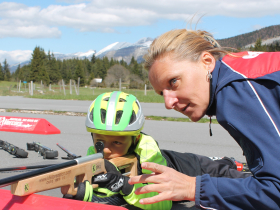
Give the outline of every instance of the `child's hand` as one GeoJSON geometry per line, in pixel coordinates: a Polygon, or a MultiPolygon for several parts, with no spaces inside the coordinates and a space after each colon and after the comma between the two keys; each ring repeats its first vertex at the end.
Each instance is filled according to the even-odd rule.
{"type": "Polygon", "coordinates": [[[77,193],[74,197],[73,195],[73,199],[78,200],[91,202],[93,193],[93,189],[91,184],[87,180],[79,184],[77,192],[77,193]]]}
{"type": "Polygon", "coordinates": [[[124,195],[128,195],[132,192],[133,188],[133,185],[128,184],[129,177],[123,176],[116,168],[112,163],[107,160],[105,160],[105,166],[107,173],[108,174],[103,174],[97,175],[93,177],[92,184],[97,184],[102,188],[106,188],[112,192],[119,192],[124,195]]]}

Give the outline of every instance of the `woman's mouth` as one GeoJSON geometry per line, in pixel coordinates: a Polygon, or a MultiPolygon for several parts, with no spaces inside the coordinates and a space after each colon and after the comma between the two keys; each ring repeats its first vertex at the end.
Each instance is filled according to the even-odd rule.
{"type": "Polygon", "coordinates": [[[186,110],[190,105],[190,103],[181,111],[182,113],[186,111],[186,110]]]}

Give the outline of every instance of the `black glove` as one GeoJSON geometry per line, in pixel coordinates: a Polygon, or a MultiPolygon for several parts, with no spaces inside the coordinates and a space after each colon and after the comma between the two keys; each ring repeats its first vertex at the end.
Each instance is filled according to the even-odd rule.
{"type": "Polygon", "coordinates": [[[70,199],[78,200],[82,201],[86,201],[91,202],[93,193],[93,189],[91,183],[90,185],[89,181],[85,180],[84,182],[80,183],[78,187],[77,194],[75,196],[68,194],[63,195],[63,198],[70,199]]]}
{"type": "Polygon", "coordinates": [[[116,168],[111,162],[105,159],[105,168],[107,172],[106,174],[102,174],[94,176],[92,180],[92,184],[98,184],[100,188],[107,188],[109,191],[114,192],[119,192],[123,195],[128,195],[132,192],[133,188],[133,185],[128,184],[129,177],[123,176],[116,168]]]}

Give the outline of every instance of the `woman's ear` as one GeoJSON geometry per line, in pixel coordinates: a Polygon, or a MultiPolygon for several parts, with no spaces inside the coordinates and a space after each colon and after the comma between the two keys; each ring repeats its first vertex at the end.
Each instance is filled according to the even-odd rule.
{"type": "Polygon", "coordinates": [[[200,57],[200,60],[207,71],[213,72],[212,71],[214,70],[216,61],[213,55],[210,53],[206,51],[202,52],[202,53],[200,57]]]}

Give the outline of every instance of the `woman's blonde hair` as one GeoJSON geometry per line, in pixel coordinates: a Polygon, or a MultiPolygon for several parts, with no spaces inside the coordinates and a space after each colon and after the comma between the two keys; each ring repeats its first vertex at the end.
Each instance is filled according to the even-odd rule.
{"type": "Polygon", "coordinates": [[[167,54],[171,55],[173,59],[180,61],[181,60],[187,60],[197,62],[202,52],[206,51],[212,54],[215,59],[217,60],[222,57],[226,54],[228,54],[227,50],[223,50],[216,40],[215,40],[211,34],[205,31],[197,30],[196,31],[192,30],[180,29],[172,30],[167,32],[163,34],[159,37],[154,40],[149,49],[148,52],[144,57],[145,61],[144,66],[148,71],[153,64],[155,60],[167,54]]]}

